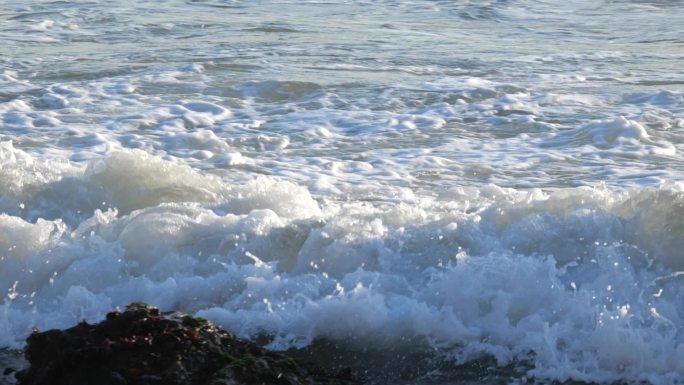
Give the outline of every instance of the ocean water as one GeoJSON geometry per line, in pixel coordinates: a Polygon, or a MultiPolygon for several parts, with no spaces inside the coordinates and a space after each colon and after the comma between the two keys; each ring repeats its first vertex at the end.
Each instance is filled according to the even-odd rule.
{"type": "MultiPolygon", "coordinates": [[[[389,0],[311,1],[263,0],[71,1],[5,0],[0,3],[0,348],[20,349],[33,328],[67,327],[80,320],[97,321],[112,309],[135,300],[201,315],[245,338],[267,337],[271,348],[284,350],[328,343],[341,351],[341,363],[374,352],[395,352],[402,357],[428,356],[412,377],[375,376],[389,383],[457,383],[460,373],[442,368],[489,361],[489,372],[513,368],[488,378],[495,383],[568,381],[684,384],[684,3],[680,1],[574,0],[389,0]]],[[[393,356],[373,365],[393,373],[393,356]]]]}

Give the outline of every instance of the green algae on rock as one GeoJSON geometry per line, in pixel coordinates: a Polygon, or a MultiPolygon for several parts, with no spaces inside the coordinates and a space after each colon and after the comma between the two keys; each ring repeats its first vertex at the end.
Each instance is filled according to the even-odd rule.
{"type": "Polygon", "coordinates": [[[229,332],[217,328],[207,320],[178,312],[160,312],[157,308],[141,303],[132,303],[122,312],[117,311],[109,313],[104,321],[93,325],[83,322],[69,329],[34,332],[27,340],[25,355],[31,366],[16,373],[19,385],[151,385],[155,384],[176,385],[234,385],[263,384],[306,385],[310,384],[343,385],[360,383],[349,370],[343,370],[338,373],[330,373],[313,365],[301,363],[283,354],[265,350],[253,342],[239,339],[229,332]]]}

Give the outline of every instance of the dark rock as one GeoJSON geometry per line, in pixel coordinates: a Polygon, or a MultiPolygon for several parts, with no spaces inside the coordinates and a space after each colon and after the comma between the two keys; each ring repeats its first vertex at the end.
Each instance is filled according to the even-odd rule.
{"type": "Polygon", "coordinates": [[[156,308],[140,303],[133,303],[123,312],[110,312],[101,323],[93,325],[83,322],[67,330],[51,330],[44,332],[34,332],[27,340],[25,355],[31,367],[15,373],[19,385],[151,385],[155,384],[174,385],[223,385],[268,384],[298,385],[311,384],[343,385],[360,383],[353,373],[346,371],[331,373],[313,365],[300,363],[285,355],[265,350],[251,341],[241,340],[203,319],[176,312],[161,312],[156,308]]]}

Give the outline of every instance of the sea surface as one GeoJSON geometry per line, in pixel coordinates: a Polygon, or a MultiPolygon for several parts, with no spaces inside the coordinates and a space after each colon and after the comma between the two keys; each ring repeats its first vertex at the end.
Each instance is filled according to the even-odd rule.
{"type": "Polygon", "coordinates": [[[244,337],[264,339],[272,349],[334,349],[338,364],[366,365],[369,378],[379,384],[521,383],[566,381],[684,384],[684,2],[608,0],[351,0],[347,1],[231,0],[120,0],[66,1],[6,0],[0,1],[0,349],[21,349],[31,330],[67,327],[83,319],[94,322],[119,305],[141,301],[202,316],[244,337]],[[455,368],[484,367],[489,376],[464,379],[455,368]]]}

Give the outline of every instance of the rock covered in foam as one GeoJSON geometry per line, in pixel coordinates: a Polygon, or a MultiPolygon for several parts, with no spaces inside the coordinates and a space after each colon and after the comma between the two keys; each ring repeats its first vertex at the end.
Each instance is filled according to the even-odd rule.
{"type": "Polygon", "coordinates": [[[177,312],[161,312],[156,308],[140,303],[133,303],[123,312],[110,312],[102,323],[93,325],[83,322],[67,330],[49,330],[45,332],[34,332],[27,340],[25,355],[31,366],[15,374],[19,385],[78,385],[105,384],[109,385],[130,384],[203,385],[278,384],[358,384],[349,371],[333,375],[310,365],[303,365],[282,354],[267,351],[252,342],[238,339],[228,332],[217,328],[208,321],[177,312]]]}

